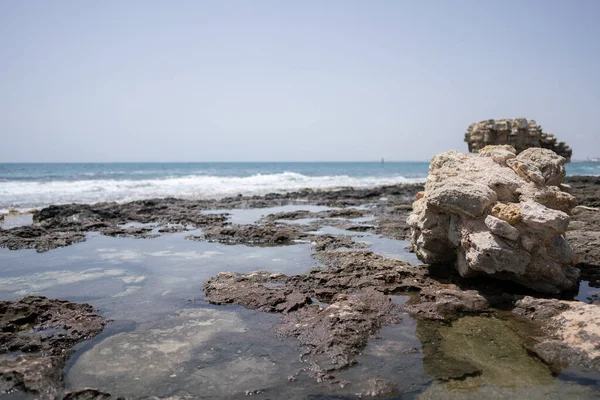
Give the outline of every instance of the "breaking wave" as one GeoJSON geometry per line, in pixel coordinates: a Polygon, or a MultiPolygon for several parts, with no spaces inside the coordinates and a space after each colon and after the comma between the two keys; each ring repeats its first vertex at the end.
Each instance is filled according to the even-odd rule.
{"type": "Polygon", "coordinates": [[[0,182],[0,213],[10,208],[22,210],[42,207],[52,204],[79,203],[92,203],[104,201],[113,201],[122,202],[152,198],[174,197],[192,199],[220,198],[239,194],[248,195],[260,195],[273,192],[289,192],[306,188],[317,189],[328,189],[340,187],[366,188],[381,185],[424,182],[425,178],[407,178],[402,176],[354,177],[344,175],[322,176],[308,176],[292,172],[285,172],[274,174],[258,174],[244,177],[191,175],[180,177],[140,180],[92,180],[14,181],[0,182]]]}

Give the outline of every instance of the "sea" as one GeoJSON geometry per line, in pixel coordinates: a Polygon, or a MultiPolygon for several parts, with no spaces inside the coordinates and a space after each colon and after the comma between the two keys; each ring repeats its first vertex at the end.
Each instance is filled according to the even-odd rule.
{"type": "MultiPolygon", "coordinates": [[[[259,195],[274,192],[289,192],[306,188],[317,189],[332,189],[342,187],[366,188],[381,185],[424,182],[427,177],[429,162],[221,162],[217,163],[0,163],[0,214],[12,209],[22,211],[40,208],[52,204],[79,203],[93,203],[103,201],[124,202],[152,198],[173,197],[190,199],[219,198],[238,195],[259,195]]],[[[567,165],[567,175],[600,175],[600,162],[573,162],[567,165]]]]}

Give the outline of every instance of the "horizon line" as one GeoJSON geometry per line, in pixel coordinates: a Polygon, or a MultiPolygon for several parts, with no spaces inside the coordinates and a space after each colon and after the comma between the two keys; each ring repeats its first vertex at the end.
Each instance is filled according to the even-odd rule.
{"type": "MultiPolygon", "coordinates": [[[[376,163],[381,164],[381,160],[357,161],[351,161],[345,160],[347,161],[8,161],[10,162],[0,161],[0,164],[137,164],[174,164],[213,163],[376,163]]],[[[430,162],[430,160],[384,160],[383,164],[388,163],[417,162],[430,162]]]]}

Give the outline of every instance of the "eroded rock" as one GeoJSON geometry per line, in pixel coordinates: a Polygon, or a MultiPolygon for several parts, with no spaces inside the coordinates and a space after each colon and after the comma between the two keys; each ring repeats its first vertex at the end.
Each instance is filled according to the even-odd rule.
{"type": "Polygon", "coordinates": [[[313,235],[308,234],[296,226],[284,224],[278,224],[270,223],[263,225],[237,225],[213,226],[204,230],[204,235],[199,237],[195,236],[188,236],[187,239],[198,240],[204,240],[230,244],[267,245],[280,245],[293,244],[300,240],[307,240],[313,238],[313,235]]]}
{"type": "Polygon", "coordinates": [[[598,305],[552,299],[539,299],[527,296],[515,303],[513,313],[540,324],[547,335],[534,348],[536,354],[550,365],[559,368],[569,365],[577,365],[600,371],[600,309],[598,305]]]}
{"type": "MultiPolygon", "coordinates": [[[[554,135],[542,131],[542,127],[533,120],[528,120],[524,118],[517,118],[515,119],[508,119],[486,120],[471,124],[468,128],[465,136],[464,141],[468,143],[469,151],[474,152],[480,151],[489,145],[500,145],[511,146],[516,150],[517,154],[529,148],[536,147],[543,148],[551,150],[569,161],[572,155],[572,150],[566,143],[558,141],[554,135]]],[[[494,159],[505,161],[513,157],[505,151],[498,151],[493,154],[494,159]]]]}
{"type": "Polygon", "coordinates": [[[531,148],[517,154],[507,146],[488,146],[478,155],[449,152],[438,154],[432,160],[424,195],[413,204],[413,211],[406,222],[411,227],[411,243],[419,259],[427,263],[453,263],[462,277],[472,277],[483,274],[502,279],[511,280],[541,292],[552,293],[575,289],[577,285],[578,271],[574,266],[578,260],[564,238],[570,219],[569,213],[576,202],[574,197],[559,187],[564,176],[564,159],[547,149],[531,148]]]}
{"type": "Polygon", "coordinates": [[[428,276],[428,270],[422,266],[412,266],[400,260],[382,257],[366,250],[344,251],[340,249],[318,252],[318,257],[325,266],[300,275],[290,276],[259,271],[246,274],[223,272],[208,280],[204,287],[206,298],[212,304],[238,304],[252,309],[285,314],[284,319],[278,330],[282,335],[295,337],[308,348],[306,358],[310,363],[310,369],[318,380],[328,379],[323,374],[352,365],[356,354],[366,345],[368,339],[378,331],[381,326],[399,322],[401,307],[383,294],[417,289],[434,283],[428,276]]]}
{"type": "Polygon", "coordinates": [[[357,293],[351,294],[340,293],[333,297],[330,304],[325,307],[314,305],[302,308],[296,312],[288,313],[277,331],[282,335],[295,337],[304,345],[308,347],[308,355],[312,370],[316,372],[327,372],[347,367],[355,363],[354,358],[367,343],[368,339],[380,330],[382,326],[400,322],[400,307],[392,302],[389,297],[373,290],[366,289],[357,293]]]}
{"type": "Polygon", "coordinates": [[[102,317],[96,314],[89,304],[78,304],[36,296],[30,296],[17,301],[0,301],[0,363],[0,392],[21,391],[46,397],[55,395],[61,390],[64,379],[64,366],[75,345],[96,335],[103,329],[106,322],[102,317]]]}

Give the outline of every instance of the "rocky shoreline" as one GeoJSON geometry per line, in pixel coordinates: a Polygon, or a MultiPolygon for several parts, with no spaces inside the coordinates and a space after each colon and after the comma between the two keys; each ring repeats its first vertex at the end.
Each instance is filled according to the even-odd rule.
{"type": "MultiPolygon", "coordinates": [[[[261,311],[281,314],[280,323],[274,328],[280,336],[296,338],[304,350],[299,354],[308,367],[297,374],[306,374],[319,381],[343,386],[350,384],[336,375],[356,363],[356,358],[382,327],[399,323],[407,313],[417,321],[417,333],[421,340],[433,341],[441,348],[428,346],[423,356],[427,372],[439,381],[450,382],[478,375],[486,367],[459,355],[440,357],[448,324],[477,324],[483,319],[498,321],[508,318],[518,327],[511,330],[525,343],[523,351],[536,355],[541,365],[556,374],[570,365],[600,372],[600,325],[599,298],[593,297],[586,303],[574,301],[575,291],[559,295],[541,294],[511,282],[495,281],[487,278],[465,279],[454,270],[443,266],[416,265],[374,253],[363,243],[347,235],[318,232],[325,226],[356,233],[367,232],[398,240],[409,240],[410,232],[406,220],[423,185],[411,184],[362,189],[347,188],[328,191],[306,190],[294,193],[195,201],[172,199],[145,200],[122,204],[110,203],[50,206],[33,214],[33,224],[0,230],[0,246],[13,250],[32,249],[42,252],[84,241],[88,231],[110,236],[144,238],[197,229],[203,231],[186,236],[189,240],[212,241],[232,245],[281,246],[310,241],[317,268],[298,275],[275,274],[263,271],[245,274],[222,272],[208,281],[203,288],[208,302],[217,305],[234,304],[261,311]],[[227,210],[265,208],[289,204],[332,207],[325,211],[300,210],[266,215],[254,224],[236,224],[229,221],[227,210]],[[400,305],[389,295],[410,295],[409,301],[400,305]]],[[[111,398],[107,394],[90,389],[78,394],[62,394],[63,369],[73,345],[97,335],[107,323],[88,306],[37,297],[29,297],[17,302],[0,302],[3,310],[0,368],[0,390],[6,392],[17,390],[57,398],[111,398]],[[30,330],[35,334],[24,336],[18,333],[30,330]]],[[[591,287],[600,288],[600,177],[569,177],[565,180],[578,202],[565,235],[578,259],[579,279],[587,281],[591,287]]],[[[371,388],[360,395],[382,396],[396,393],[393,383],[379,380],[369,383],[371,388]]]]}

